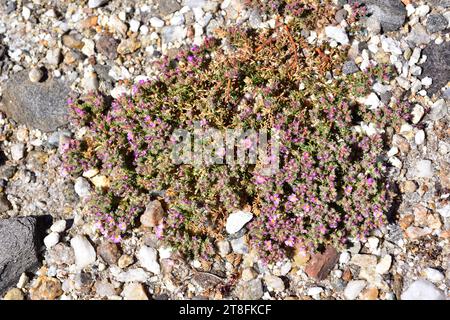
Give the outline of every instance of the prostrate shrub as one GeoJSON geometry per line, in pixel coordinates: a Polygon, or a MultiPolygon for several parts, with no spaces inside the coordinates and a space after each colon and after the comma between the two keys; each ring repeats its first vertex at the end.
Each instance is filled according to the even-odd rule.
{"type": "MultiPolygon", "coordinates": [[[[67,144],[65,155],[66,170],[76,177],[89,170],[98,170],[103,182],[86,206],[86,212],[96,221],[100,233],[118,242],[136,222],[149,200],[160,197],[167,212],[164,220],[155,230],[157,235],[184,253],[204,257],[213,253],[215,242],[225,236],[224,225],[230,213],[249,207],[255,216],[249,225],[251,245],[265,258],[272,261],[289,255],[293,249],[314,251],[329,243],[339,248],[351,238],[364,238],[369,231],[382,225],[391,203],[384,175],[384,130],[387,125],[397,125],[405,115],[405,106],[395,103],[372,110],[356,102],[368,94],[373,80],[389,82],[389,71],[381,66],[349,76],[342,75],[341,69],[346,57],[346,48],[330,48],[328,44],[310,45],[300,34],[306,22],[314,25],[314,11],[294,16],[287,25],[278,19],[275,29],[262,31],[231,29],[221,39],[207,39],[204,45],[181,53],[172,61],[166,59],[161,62],[161,76],[157,79],[134,86],[131,95],[121,97],[109,105],[101,95],[93,95],[71,102],[74,124],[87,127],[84,136],[67,144]],[[226,163],[199,167],[191,164],[175,164],[170,154],[177,143],[171,134],[178,129],[193,130],[198,122],[205,128],[256,130],[277,128],[280,133],[280,170],[272,175],[263,175],[264,164],[260,162],[244,166],[226,163]]],[[[321,20],[330,18],[334,11],[321,9],[321,20]]]]}

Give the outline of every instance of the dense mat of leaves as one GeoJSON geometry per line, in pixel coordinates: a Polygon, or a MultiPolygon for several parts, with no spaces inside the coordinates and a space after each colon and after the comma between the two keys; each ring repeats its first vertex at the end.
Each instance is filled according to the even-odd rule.
{"type": "Polygon", "coordinates": [[[155,229],[157,235],[186,254],[205,257],[213,252],[215,242],[224,236],[224,223],[231,212],[246,207],[256,215],[248,227],[251,245],[267,260],[275,260],[291,254],[293,250],[316,250],[327,244],[341,247],[352,237],[364,237],[371,230],[383,224],[385,215],[391,204],[384,175],[383,153],[385,145],[383,131],[387,125],[397,125],[407,112],[406,107],[394,101],[373,111],[356,102],[366,94],[373,80],[388,82],[391,71],[381,66],[349,76],[342,75],[340,70],[346,55],[345,48],[330,48],[327,44],[309,45],[300,34],[307,18],[309,23],[318,23],[307,16],[294,16],[287,25],[279,18],[273,30],[259,31],[231,29],[225,33],[223,39],[208,39],[204,45],[182,52],[173,60],[164,59],[161,64],[162,73],[159,78],[133,87],[132,94],[109,103],[100,95],[91,95],[71,102],[74,124],[86,127],[85,135],[67,144],[65,155],[66,170],[75,177],[88,170],[96,169],[109,183],[96,191],[86,206],[86,213],[96,220],[99,232],[118,242],[135,223],[150,199],[158,197],[163,201],[167,214],[162,224],[155,229]],[[173,131],[181,128],[192,130],[196,123],[223,130],[233,128],[251,129],[276,128],[281,131],[280,169],[275,175],[262,175],[263,164],[242,166],[226,164],[197,167],[187,164],[175,164],[171,159],[172,146],[176,143],[172,137],[173,131]]]}

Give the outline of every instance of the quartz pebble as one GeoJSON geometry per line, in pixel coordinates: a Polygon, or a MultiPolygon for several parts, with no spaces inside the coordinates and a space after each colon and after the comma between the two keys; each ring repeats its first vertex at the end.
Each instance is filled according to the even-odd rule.
{"type": "Polygon", "coordinates": [[[442,291],[436,288],[432,283],[424,279],[420,279],[413,282],[401,295],[401,300],[445,300],[445,297],[442,291]]]}
{"type": "Polygon", "coordinates": [[[340,27],[331,26],[327,26],[326,28],[325,26],[325,33],[330,39],[334,40],[339,43],[345,45],[349,44],[349,39],[344,29],[340,27]]]}
{"type": "Polygon", "coordinates": [[[347,285],[344,291],[344,295],[347,300],[355,300],[365,287],[366,287],[367,283],[365,280],[351,280],[347,285]]]}
{"type": "Polygon", "coordinates": [[[43,239],[45,240],[43,240],[46,247],[48,249],[58,244],[60,238],[59,233],[55,232],[52,232],[43,239]]]}
{"type": "Polygon", "coordinates": [[[138,258],[141,265],[146,269],[151,272],[155,274],[160,274],[161,269],[159,264],[157,260],[157,250],[153,248],[146,246],[142,246],[137,255],[138,258]]]}
{"type": "Polygon", "coordinates": [[[70,242],[75,254],[75,263],[78,268],[82,269],[92,264],[96,261],[96,254],[95,250],[89,241],[86,237],[81,235],[78,235],[72,238],[70,242]]]}
{"type": "Polygon", "coordinates": [[[229,215],[229,216],[226,223],[226,230],[229,234],[233,234],[237,232],[243,228],[253,217],[252,213],[243,211],[238,211],[229,215]]]}

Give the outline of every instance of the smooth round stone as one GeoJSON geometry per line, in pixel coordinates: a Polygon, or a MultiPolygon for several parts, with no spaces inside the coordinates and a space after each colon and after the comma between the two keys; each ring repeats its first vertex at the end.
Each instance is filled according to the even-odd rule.
{"type": "Polygon", "coordinates": [[[41,81],[44,75],[43,71],[39,68],[32,68],[29,72],[29,78],[31,82],[36,83],[41,81]]]}

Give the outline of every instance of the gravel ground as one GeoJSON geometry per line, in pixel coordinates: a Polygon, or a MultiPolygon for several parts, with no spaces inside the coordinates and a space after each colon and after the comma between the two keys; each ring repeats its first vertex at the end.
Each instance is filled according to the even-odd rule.
{"type": "MultiPolygon", "coordinates": [[[[241,0],[91,1],[22,1],[0,0],[0,109],[4,111],[0,118],[0,219],[30,216],[52,217],[53,223],[42,245],[37,250],[43,266],[37,271],[24,273],[12,286],[0,287],[5,299],[236,299],[445,299],[449,297],[450,273],[450,144],[449,111],[450,89],[450,1],[367,0],[366,5],[375,13],[364,22],[366,33],[351,39],[348,61],[343,72],[351,73],[375,63],[390,63],[400,74],[388,87],[376,84],[364,103],[375,107],[393,97],[408,100],[413,107],[412,120],[389,134],[392,138],[392,147],[388,152],[390,167],[389,177],[400,196],[391,223],[371,236],[365,243],[355,241],[350,249],[339,253],[330,248],[323,254],[312,256],[296,256],[290,261],[281,261],[274,265],[264,265],[246,243],[245,228],[236,236],[218,244],[215,258],[208,262],[188,261],[160,243],[152,232],[142,227],[138,228],[119,247],[96,237],[93,227],[80,214],[84,202],[79,199],[90,192],[88,179],[72,181],[61,175],[61,146],[69,137],[81,134],[80,129],[67,127],[66,92],[80,93],[98,89],[114,97],[129,90],[130,84],[158,74],[154,63],[163,55],[174,56],[182,47],[200,43],[205,35],[212,35],[226,25],[247,25],[254,28],[270,28],[274,19],[244,5],[241,0]]],[[[308,42],[329,41],[333,46],[342,45],[342,34],[321,29],[304,32],[308,42]]],[[[347,1],[336,1],[341,8],[336,15],[336,25],[341,32],[348,26],[344,18],[352,12],[347,1]]],[[[0,249],[0,266],[5,258],[0,249]]]]}

